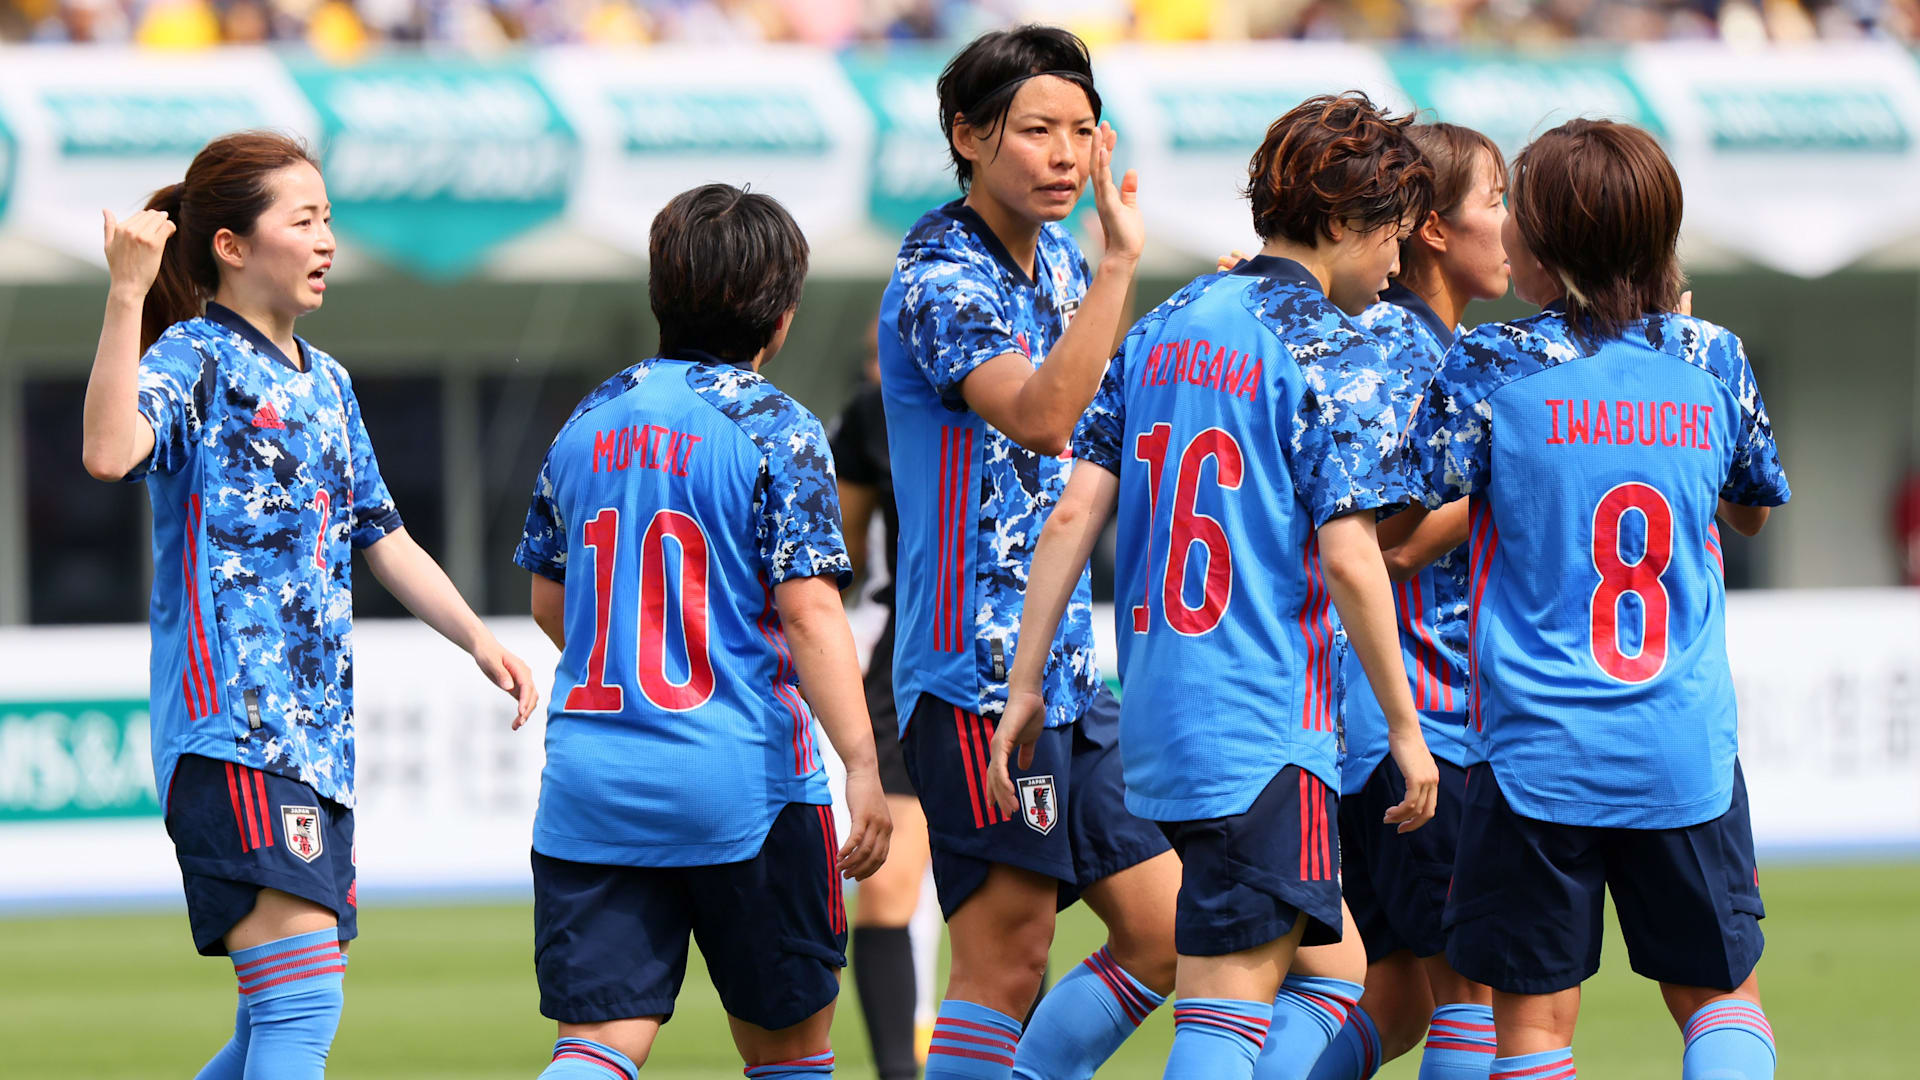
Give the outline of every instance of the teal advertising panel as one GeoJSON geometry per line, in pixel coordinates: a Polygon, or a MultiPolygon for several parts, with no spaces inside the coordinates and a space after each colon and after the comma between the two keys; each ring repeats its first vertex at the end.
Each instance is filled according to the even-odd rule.
{"type": "Polygon", "coordinates": [[[156,796],[149,741],[148,702],[144,699],[0,702],[0,823],[157,816],[162,812],[156,796]]]}

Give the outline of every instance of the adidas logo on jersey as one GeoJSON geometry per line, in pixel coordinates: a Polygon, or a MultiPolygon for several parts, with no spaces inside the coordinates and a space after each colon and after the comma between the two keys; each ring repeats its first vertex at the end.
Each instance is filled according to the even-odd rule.
{"type": "Polygon", "coordinates": [[[253,427],[266,429],[285,430],[286,426],[271,402],[263,402],[257,409],[252,420],[253,427]]]}

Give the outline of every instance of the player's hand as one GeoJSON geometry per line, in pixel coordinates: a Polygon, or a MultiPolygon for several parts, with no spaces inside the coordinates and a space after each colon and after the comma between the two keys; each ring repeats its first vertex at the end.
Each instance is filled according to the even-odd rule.
{"type": "Polygon", "coordinates": [[[892,825],[884,793],[876,769],[849,770],[846,781],[846,798],[850,817],[849,834],[838,853],[838,869],[845,878],[864,880],[883,866],[889,852],[892,825]]]}
{"type": "Polygon", "coordinates": [[[1116,185],[1112,173],[1112,158],[1117,136],[1110,125],[1102,122],[1094,139],[1091,181],[1093,187],[1099,224],[1104,238],[1106,254],[1137,261],[1144,247],[1145,235],[1144,220],[1138,207],[1138,180],[1136,172],[1128,170],[1116,185]]]}
{"type": "Polygon", "coordinates": [[[1402,802],[1385,812],[1384,823],[1398,825],[1397,833],[1406,833],[1422,827],[1433,817],[1437,806],[1438,770],[1417,725],[1413,725],[1409,735],[1403,739],[1389,730],[1389,749],[1406,782],[1406,794],[1402,802]]]}
{"type": "Polygon", "coordinates": [[[1242,251],[1234,248],[1228,255],[1222,256],[1217,260],[1217,269],[1221,271],[1232,271],[1249,257],[1242,251]]]}
{"type": "Polygon", "coordinates": [[[514,654],[504,649],[496,639],[490,638],[474,650],[473,656],[476,664],[488,679],[517,700],[517,712],[511,728],[516,731],[524,725],[538,704],[538,694],[528,665],[514,654]]]}
{"type": "Polygon", "coordinates": [[[156,279],[166,241],[177,229],[164,210],[142,210],[123,222],[118,222],[111,211],[103,209],[104,248],[109,270],[111,286],[135,290],[144,295],[156,279]]]}
{"type": "Polygon", "coordinates": [[[1046,709],[1043,695],[1033,690],[1015,690],[1010,693],[1007,707],[993,734],[989,770],[990,793],[1001,809],[1010,816],[1017,812],[1019,801],[1017,791],[1010,775],[1009,761],[1014,747],[1019,746],[1018,767],[1024,770],[1032,766],[1034,747],[1044,727],[1046,709]]]}

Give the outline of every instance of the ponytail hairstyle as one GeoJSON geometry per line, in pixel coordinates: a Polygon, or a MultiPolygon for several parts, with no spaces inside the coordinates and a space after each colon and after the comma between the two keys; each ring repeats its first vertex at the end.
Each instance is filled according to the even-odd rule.
{"type": "Polygon", "coordinates": [[[144,208],[165,211],[177,228],[164,247],[157,276],[144,301],[140,349],[144,352],[172,324],[203,315],[205,303],[218,290],[221,269],[211,247],[214,236],[223,228],[241,236],[251,235],[259,218],[274,198],[267,179],[274,171],[303,162],[319,170],[319,163],[301,140],[277,132],[247,131],[222,136],[207,144],[193,159],[183,181],[155,191],[144,208]]]}
{"type": "MultiPolygon", "coordinates": [[[[1471,128],[1444,122],[1411,125],[1406,132],[1422,153],[1434,174],[1432,209],[1442,219],[1450,219],[1475,192],[1475,186],[1481,175],[1483,162],[1492,166],[1495,176],[1504,177],[1508,168],[1499,147],[1487,136],[1471,128]]],[[[1428,282],[1437,269],[1432,252],[1416,238],[1423,219],[1401,245],[1399,281],[1413,287],[1416,282],[1428,282]]]]}
{"type": "Polygon", "coordinates": [[[1654,137],[1636,126],[1604,120],[1574,119],[1539,136],[1515,158],[1510,189],[1511,215],[1527,248],[1566,289],[1566,311],[1573,334],[1589,345],[1616,335],[1644,315],[1673,311],[1677,307],[1683,282],[1676,246],[1683,213],[1682,187],[1676,172],[1654,137]]]}

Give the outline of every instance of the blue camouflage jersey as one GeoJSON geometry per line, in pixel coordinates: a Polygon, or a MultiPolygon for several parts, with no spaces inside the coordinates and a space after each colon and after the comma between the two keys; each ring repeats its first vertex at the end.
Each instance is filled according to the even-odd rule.
{"type": "Polygon", "coordinates": [[[150,603],[152,748],[158,790],[164,803],[179,755],[196,754],[288,777],[349,808],[354,805],[351,548],[368,546],[402,526],[385,486],[346,371],[336,360],[297,338],[302,363],[297,365],[255,327],[219,304],[209,303],[206,315],[170,326],[139,361],[138,410],[155,431],[154,451],[126,477],[145,480],[153,508],[154,579],[150,603]]]}
{"type": "Polygon", "coordinates": [[[1081,467],[1097,466],[1117,475],[1116,629],[1123,688],[1120,745],[1130,812],[1157,821],[1187,821],[1243,814],[1277,773],[1291,763],[1336,786],[1336,651],[1331,596],[1321,568],[1316,529],[1336,516],[1397,506],[1405,499],[1398,454],[1405,425],[1403,375],[1388,364],[1372,337],[1335,308],[1300,263],[1266,256],[1194,280],[1131,329],[1074,441],[1081,467]]]}
{"type": "MultiPolygon", "coordinates": [[[[925,214],[906,237],[881,303],[879,350],[894,487],[900,520],[894,686],[903,731],[922,692],[983,715],[998,716],[1004,709],[1029,567],[1046,514],[1064,489],[1071,454],[1050,458],[1027,451],[966,407],[960,384],[978,366],[1010,352],[1028,356],[1037,367],[1060,339],[1089,285],[1088,267],[1070,236],[1057,223],[1042,226],[1031,280],[975,212],[958,201],[925,214]]],[[[1070,601],[1044,672],[1048,727],[1077,720],[1097,687],[1098,667],[1092,640],[1090,579],[1083,573],[1070,601]]]]}
{"type": "MultiPolygon", "coordinates": [[[[1465,671],[1467,550],[1463,544],[1393,587],[1404,663],[1426,742],[1432,754],[1460,766],[1475,764],[1480,758],[1466,728],[1467,701],[1465,671]]],[[[1409,398],[1397,405],[1402,416],[1412,418],[1456,335],[1421,297],[1397,282],[1379,295],[1381,300],[1362,312],[1356,321],[1374,335],[1389,361],[1404,372],[1409,398]]],[[[1345,758],[1342,765],[1342,795],[1357,794],[1389,751],[1387,721],[1357,658],[1350,649],[1343,652],[1345,758]]]]}
{"type": "Polygon", "coordinates": [[[565,586],[565,643],[551,695],[534,848],[550,857],[597,864],[648,866],[718,865],[753,858],[781,810],[791,803],[829,804],[813,716],[805,703],[772,590],[784,581],[826,575],[842,587],[851,580],[827,439],[816,417],[756,373],[688,349],[629,367],[588,394],[556,436],[539,475],[515,562],[565,586]]]}
{"type": "Polygon", "coordinates": [[[1551,309],[1527,320],[1481,325],[1454,345],[1414,427],[1413,450],[1422,497],[1431,506],[1470,497],[1470,718],[1508,801],[1522,816],[1584,827],[1678,828],[1714,818],[1729,807],[1737,746],[1736,706],[1724,639],[1725,590],[1716,515],[1718,500],[1763,507],[1785,503],[1790,493],[1761,397],[1740,341],[1726,329],[1686,315],[1649,316],[1615,337],[1584,344],[1570,332],[1566,315],[1551,309]]]}

